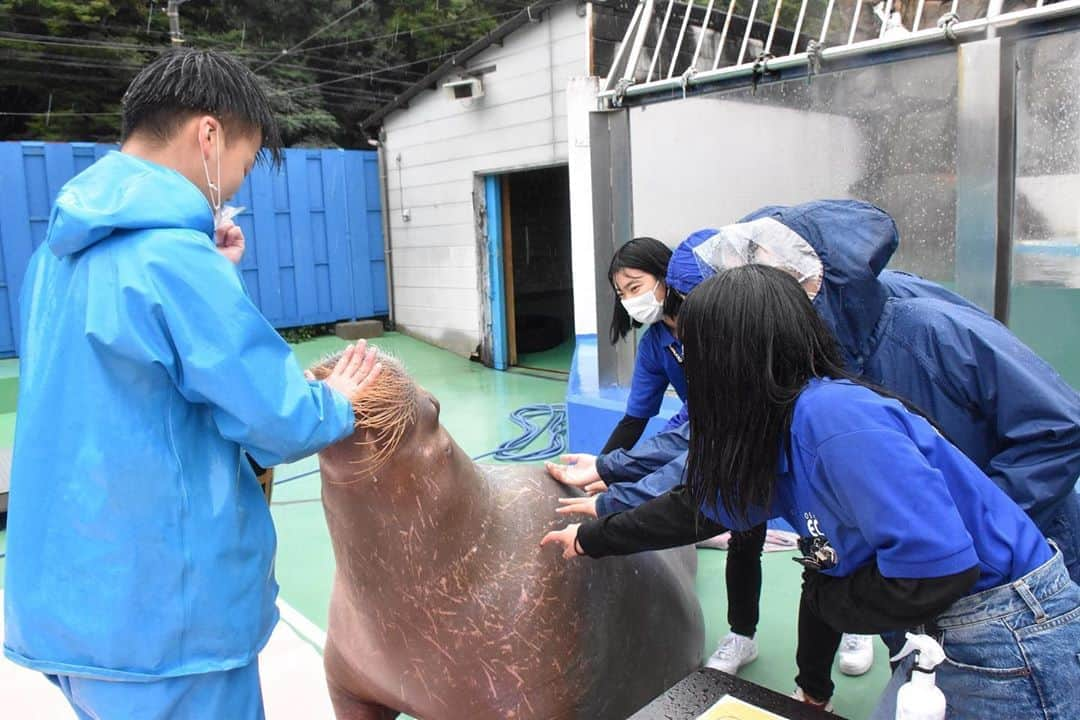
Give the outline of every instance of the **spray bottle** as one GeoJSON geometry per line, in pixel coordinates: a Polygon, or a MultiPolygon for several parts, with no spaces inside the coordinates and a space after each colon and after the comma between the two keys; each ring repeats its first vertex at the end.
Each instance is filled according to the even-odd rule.
{"type": "Polygon", "coordinates": [[[896,720],[946,720],[946,700],[943,693],[935,684],[935,668],[945,660],[945,653],[939,644],[931,637],[926,635],[906,633],[906,643],[899,653],[890,660],[896,662],[913,652],[917,653],[910,680],[899,689],[896,704],[896,720]]]}

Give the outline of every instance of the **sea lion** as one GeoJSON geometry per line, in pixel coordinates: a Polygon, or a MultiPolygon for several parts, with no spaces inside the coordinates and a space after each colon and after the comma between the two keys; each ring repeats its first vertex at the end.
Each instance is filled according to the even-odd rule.
{"type": "MultiPolygon", "coordinates": [[[[565,562],[556,549],[538,546],[545,533],[563,524],[554,512],[558,498],[577,493],[552,480],[540,466],[474,464],[440,424],[438,400],[414,383],[398,363],[384,358],[382,376],[354,402],[357,422],[355,434],[321,452],[322,498],[336,561],[324,662],[329,690],[338,720],[394,719],[400,711],[425,720],[624,719],[701,665],[703,622],[694,584],[697,557],[691,548],[595,561],[565,562]]],[[[331,367],[331,358],[311,370],[319,378],[331,367]]]]}

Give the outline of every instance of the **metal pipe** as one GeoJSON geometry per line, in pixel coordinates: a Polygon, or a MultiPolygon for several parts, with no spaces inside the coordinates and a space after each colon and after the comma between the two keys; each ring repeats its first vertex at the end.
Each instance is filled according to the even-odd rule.
{"type": "Polygon", "coordinates": [[[774,10],[773,17],[771,22],[769,31],[763,53],[768,55],[771,49],[772,44],[781,9],[783,4],[783,0],[777,0],[774,10]]]}
{"type": "Polygon", "coordinates": [[[660,56],[661,55],[663,42],[667,29],[675,0],[669,0],[667,8],[662,24],[656,47],[652,58],[646,78],[646,82],[650,82],[660,56]]]}
{"type": "Polygon", "coordinates": [[[820,43],[824,44],[826,38],[829,25],[831,21],[831,17],[835,4],[835,0],[829,0],[826,11],[819,40],[820,43]]]}
{"type": "Polygon", "coordinates": [[[387,291],[388,327],[391,331],[395,329],[395,313],[393,271],[393,253],[391,239],[391,226],[389,218],[389,201],[388,166],[384,142],[385,138],[385,131],[381,129],[379,140],[375,141],[377,145],[377,159],[379,168],[381,184],[381,203],[384,261],[387,291]]]}
{"type": "Polygon", "coordinates": [[[912,29],[912,32],[917,32],[919,29],[925,5],[925,0],[919,0],[917,7],[912,29]]]}
{"type": "Polygon", "coordinates": [[[848,39],[847,44],[850,45],[854,43],[858,25],[858,21],[860,16],[863,3],[863,0],[857,0],[855,7],[848,39]]]}
{"type": "Polygon", "coordinates": [[[652,18],[655,3],[654,0],[646,0],[643,12],[640,19],[636,35],[623,77],[626,80],[633,81],[634,73],[647,33],[649,24],[652,18]]]}
{"type": "MultiPolygon", "coordinates": [[[[1080,0],[1065,0],[1042,8],[1027,8],[991,18],[985,18],[956,23],[953,27],[954,34],[959,38],[985,33],[989,27],[1000,28],[1020,24],[1033,19],[1044,20],[1080,13],[1080,0]]],[[[826,60],[856,57],[878,51],[903,48],[941,40],[945,38],[944,29],[934,27],[894,39],[874,39],[853,44],[825,48],[821,53],[821,57],[826,60]]],[[[689,79],[689,85],[698,85],[752,75],[754,63],[747,63],[700,73],[689,79]]],[[[625,94],[629,96],[638,96],[660,91],[671,90],[682,87],[679,80],[664,80],[630,87],[625,94]]],[[[805,66],[809,60],[806,52],[771,60],[769,64],[770,70],[781,70],[805,66]]],[[[601,92],[598,97],[603,98],[612,96],[612,92],[601,92]]]]}
{"type": "MultiPolygon", "coordinates": [[[[987,18],[992,18],[1001,15],[1004,3],[1004,0],[989,0],[986,15],[987,18]]],[[[995,37],[997,33],[995,28],[992,27],[988,29],[987,37],[995,37]]]]}
{"type": "Polygon", "coordinates": [[[892,10],[893,0],[886,0],[886,4],[884,10],[884,16],[881,29],[879,33],[879,38],[884,36],[888,26],[892,10]]]}
{"type": "Polygon", "coordinates": [[[715,0],[709,0],[704,21],[699,38],[691,63],[690,67],[695,68],[697,64],[706,34],[713,10],[715,0]]]}
{"type": "Polygon", "coordinates": [[[737,65],[741,65],[743,62],[753,26],[756,16],[759,0],[754,0],[752,4],[750,13],[747,19],[747,24],[737,62],[737,65]]]}
{"type": "Polygon", "coordinates": [[[730,2],[715,56],[712,70],[715,71],[719,68],[719,63],[722,57],[724,47],[727,37],[736,2],[736,0],[730,2]]]}
{"type": "Polygon", "coordinates": [[[169,20],[171,43],[175,45],[183,44],[184,41],[180,27],[179,18],[179,6],[189,0],[168,0],[167,4],[166,13],[169,20]]]}
{"type": "Polygon", "coordinates": [[[800,11],[794,31],[792,43],[788,54],[790,55],[794,54],[797,49],[798,40],[805,17],[808,0],[803,0],[801,4],[800,11]]]}
{"type": "Polygon", "coordinates": [[[670,79],[673,75],[678,57],[692,11],[694,4],[694,0],[690,0],[687,4],[680,32],[672,57],[667,76],[670,79]]]}
{"type": "Polygon", "coordinates": [[[630,45],[628,41],[630,34],[634,32],[642,14],[643,5],[639,2],[631,19],[630,25],[628,27],[627,34],[620,43],[615,55],[612,65],[605,83],[604,92],[613,90],[617,82],[618,75],[616,71],[622,61],[630,45]]]}

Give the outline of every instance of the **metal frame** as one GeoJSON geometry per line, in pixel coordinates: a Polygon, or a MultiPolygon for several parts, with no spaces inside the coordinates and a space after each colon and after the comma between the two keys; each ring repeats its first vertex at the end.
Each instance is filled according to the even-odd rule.
{"type": "MultiPolygon", "coordinates": [[[[737,64],[723,68],[718,67],[719,53],[712,69],[640,83],[635,82],[636,63],[649,30],[654,1],[640,2],[622,45],[633,45],[632,62],[622,63],[622,46],[599,97],[614,108],[633,98],[737,78],[750,78],[765,70],[771,72],[804,67],[818,58],[822,63],[943,41],[956,42],[983,38],[1015,25],[1053,19],[1080,13],[1080,0],[1066,0],[1059,3],[1007,13],[999,13],[1001,2],[991,2],[986,17],[932,28],[917,29],[905,37],[888,39],[878,38],[854,43],[855,20],[862,5],[861,0],[857,4],[847,44],[822,49],[813,58],[809,52],[796,52],[798,35],[794,39],[788,54],[779,58],[769,58],[761,62],[756,58],[746,60],[745,55],[751,24],[747,26],[737,64]]],[[[830,0],[819,42],[823,42],[836,0],[830,0]]],[[[719,46],[725,41],[734,6],[734,1],[729,7],[719,46]]],[[[916,21],[912,26],[918,28],[922,18],[923,0],[917,7],[916,21]]],[[[769,34],[774,33],[779,14],[775,12],[769,34]]],[[[802,0],[801,15],[805,15],[806,0],[802,0]]],[[[754,1],[752,15],[756,12],[758,2],[754,1]]]]}
{"type": "Polygon", "coordinates": [[[956,279],[958,291],[1001,320],[1007,319],[1015,191],[1015,105],[1016,63],[1012,45],[997,37],[963,45],[958,50],[959,65],[956,250],[956,279]]]}
{"type": "Polygon", "coordinates": [[[634,347],[631,340],[625,339],[613,345],[609,344],[604,336],[612,321],[613,305],[607,275],[615,250],[632,238],[632,193],[629,114],[625,112],[602,112],[590,114],[590,149],[593,184],[594,267],[595,271],[598,369],[600,387],[629,385],[634,365],[634,347]]]}
{"type": "MultiPolygon", "coordinates": [[[[1080,28],[1080,0],[1070,0],[1009,13],[1000,13],[1003,2],[991,1],[985,18],[920,30],[925,1],[919,1],[911,35],[900,38],[881,38],[825,49],[812,58],[808,52],[795,53],[805,16],[804,0],[788,55],[777,59],[757,59],[721,69],[719,52],[712,69],[656,80],[634,85],[635,63],[625,63],[627,47],[634,45],[635,62],[648,27],[653,3],[640,3],[600,97],[605,111],[592,114],[591,127],[598,330],[606,328],[611,319],[605,272],[615,248],[632,236],[629,121],[629,107],[674,100],[723,88],[744,87],[759,81],[781,81],[812,73],[813,62],[820,60],[826,73],[854,66],[880,64],[931,53],[955,52],[960,68],[958,75],[956,270],[958,290],[1004,322],[1008,320],[1012,262],[1016,158],[1016,41],[1022,38],[1080,28]]],[[[601,385],[629,385],[634,355],[629,349],[597,342],[601,385]]],[[[727,39],[735,2],[731,0],[720,37],[721,46],[727,39]]],[[[824,38],[836,0],[830,0],[820,40],[824,38]]]]}

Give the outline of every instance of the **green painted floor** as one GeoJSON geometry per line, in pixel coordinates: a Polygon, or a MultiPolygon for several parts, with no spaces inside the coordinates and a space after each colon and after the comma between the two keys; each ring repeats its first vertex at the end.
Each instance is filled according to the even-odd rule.
{"type": "MultiPolygon", "coordinates": [[[[518,433],[506,417],[521,405],[562,401],[566,389],[563,382],[514,373],[499,373],[401,335],[391,334],[372,342],[402,359],[413,376],[441,400],[443,422],[462,448],[472,456],[485,452],[518,433]]],[[[314,475],[277,486],[272,509],[279,540],[276,570],[283,599],[324,630],[334,560],[319,501],[319,478],[314,475]]],[[[759,631],[760,658],[742,672],[745,678],[784,693],[793,690],[796,615],[800,570],[787,553],[765,555],[762,619],[759,631]]],[[[706,620],[706,656],[727,630],[724,573],[726,553],[714,550],[699,550],[698,590],[706,620]]],[[[879,642],[874,670],[860,678],[847,678],[836,672],[837,691],[834,701],[838,713],[854,720],[866,718],[886,680],[887,664],[884,647],[879,642]]],[[[341,348],[346,344],[335,338],[322,338],[295,346],[298,359],[305,366],[323,355],[341,348]]],[[[317,468],[315,458],[277,469],[280,480],[317,468]]],[[[0,446],[10,446],[14,416],[0,414],[0,446]]],[[[5,548],[5,534],[0,531],[0,553],[5,548]]],[[[5,562],[0,558],[0,573],[5,562]]]]}
{"type": "Polygon", "coordinates": [[[576,340],[572,337],[563,343],[549,350],[536,353],[519,354],[517,367],[545,370],[569,374],[576,340]]]}

